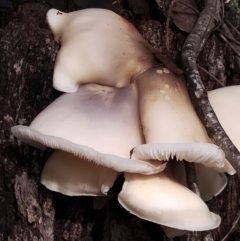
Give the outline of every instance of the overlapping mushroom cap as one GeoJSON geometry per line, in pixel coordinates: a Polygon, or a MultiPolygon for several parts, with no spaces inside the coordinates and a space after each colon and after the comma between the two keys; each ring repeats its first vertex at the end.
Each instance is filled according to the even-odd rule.
{"type": "Polygon", "coordinates": [[[218,227],[221,220],[219,216],[210,212],[208,208],[201,198],[185,187],[177,182],[170,174],[169,170],[165,169],[164,171],[151,176],[147,176],[139,174],[131,174],[129,173],[125,174],[125,180],[123,188],[118,197],[119,201],[123,207],[139,217],[166,226],[184,230],[200,231],[212,229],[218,227]]]}
{"type": "MultiPolygon", "coordinates": [[[[174,77],[173,75],[169,77],[164,74],[171,74],[167,69],[158,69],[151,69],[151,75],[147,71],[140,76],[135,82],[138,87],[140,116],[147,145],[141,145],[134,148],[132,158],[168,160],[173,158],[195,162],[196,173],[201,196],[202,199],[206,201],[217,195],[223,190],[227,183],[227,177],[222,173],[218,173],[212,169],[219,171],[226,171],[233,175],[235,171],[229,163],[225,160],[223,152],[216,146],[212,144],[204,128],[197,117],[190,101],[183,81],[174,77]],[[201,148],[208,147],[201,152],[201,148]],[[158,75],[162,75],[160,79],[158,75]]],[[[151,176],[144,176],[137,174],[125,174],[126,179],[122,190],[119,196],[120,203],[128,210],[139,217],[165,226],[164,229],[169,237],[181,234],[185,230],[201,231],[216,228],[220,223],[220,218],[214,214],[209,215],[209,211],[201,199],[195,194],[189,190],[184,194],[185,189],[182,187],[187,185],[184,164],[181,162],[171,161],[172,165],[168,166],[168,170],[162,172],[151,176]],[[192,205],[190,196],[195,198],[196,211],[191,205],[192,205]],[[177,195],[179,190],[179,197],[184,196],[185,204],[177,195]],[[165,201],[171,204],[168,210],[165,205],[165,201]],[[200,212],[203,216],[199,215],[190,216],[196,212],[200,212]],[[172,204],[175,199],[179,203],[172,204]],[[172,175],[168,176],[171,168],[172,175]],[[139,204],[137,200],[143,201],[139,204]],[[188,197],[188,191],[191,195],[188,197]]],[[[230,137],[234,140],[234,144],[239,147],[240,143],[236,134],[236,127],[240,119],[240,115],[238,103],[240,99],[240,87],[233,89],[225,88],[209,92],[209,99],[221,123],[230,137]],[[237,123],[230,126],[229,123],[233,117],[237,123]],[[231,108],[235,110],[229,115],[227,114],[231,108]],[[234,126],[235,132],[233,130],[232,126],[234,126]]]]}
{"type": "Polygon", "coordinates": [[[41,183],[51,190],[70,196],[102,196],[107,194],[109,190],[113,185],[117,177],[117,172],[112,169],[99,165],[94,164],[93,162],[89,162],[77,157],[70,153],[64,152],[59,150],[55,150],[45,164],[42,172],[41,179],[41,183]]]}
{"type": "Polygon", "coordinates": [[[139,97],[139,106],[140,116],[143,132],[145,138],[146,144],[138,146],[134,148],[132,158],[167,160],[175,156],[177,160],[185,160],[190,162],[201,163],[207,167],[218,168],[224,167],[225,163],[225,156],[223,151],[217,146],[213,144],[207,134],[205,129],[196,114],[188,95],[185,84],[182,78],[178,78],[166,68],[151,68],[136,78],[135,83],[137,86],[139,97]]]}
{"type": "Polygon", "coordinates": [[[88,9],[67,13],[62,12],[55,9],[50,9],[47,14],[47,20],[51,29],[55,36],[61,37],[61,48],[58,53],[55,65],[53,80],[53,86],[58,90],[65,92],[75,92],[80,84],[89,83],[101,84],[107,86],[123,87],[131,83],[132,78],[151,67],[154,61],[153,55],[148,44],[132,24],[120,16],[111,11],[103,9],[88,9]]]}
{"type": "Polygon", "coordinates": [[[96,164],[111,168],[119,172],[134,172],[146,174],[151,174],[163,170],[166,165],[158,161],[149,161],[130,160],[130,152],[133,147],[143,143],[143,138],[140,126],[137,104],[137,93],[133,84],[123,88],[117,88],[102,86],[94,84],[82,85],[77,92],[70,94],[64,94],[57,99],[38,115],[33,121],[29,127],[23,126],[16,126],[12,128],[12,132],[15,136],[29,144],[42,149],[48,147],[71,153],[85,160],[91,161],[96,164]]]}

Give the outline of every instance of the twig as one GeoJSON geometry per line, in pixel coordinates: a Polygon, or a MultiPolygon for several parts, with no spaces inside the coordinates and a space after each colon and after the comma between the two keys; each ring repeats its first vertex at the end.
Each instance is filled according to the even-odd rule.
{"type": "Polygon", "coordinates": [[[240,32],[236,29],[237,28],[233,26],[230,21],[228,21],[225,17],[224,21],[225,19],[226,24],[230,27],[240,36],[240,32]]]}
{"type": "Polygon", "coordinates": [[[197,178],[196,174],[195,165],[194,163],[189,163],[191,162],[184,161],[184,163],[186,174],[186,179],[188,188],[192,191],[199,196],[200,196],[200,191],[198,185],[197,178]]]}
{"type": "Polygon", "coordinates": [[[174,3],[175,0],[171,0],[171,1],[170,5],[169,3],[168,14],[166,22],[166,47],[168,51],[170,47],[169,44],[169,24],[172,11],[172,10],[174,3]]]}
{"type": "Polygon", "coordinates": [[[220,124],[215,113],[210,104],[208,98],[207,92],[203,84],[197,68],[196,60],[200,52],[209,36],[217,25],[215,16],[219,16],[220,8],[220,4],[219,0],[205,0],[205,6],[191,32],[187,38],[183,46],[182,51],[181,57],[182,63],[182,67],[184,71],[188,86],[189,92],[192,102],[199,117],[203,123],[209,135],[220,148],[222,148],[225,153],[227,159],[237,171],[239,178],[240,176],[240,154],[238,150],[231,141],[220,124]]]}
{"type": "MultiPolygon", "coordinates": [[[[220,0],[220,8],[222,9],[222,13],[221,18],[217,25],[212,31],[213,32],[217,30],[217,28],[218,30],[221,25],[222,25],[225,14],[225,11],[224,4],[223,0],[220,0]]],[[[213,17],[214,18],[215,18],[214,14],[213,17]]]]}
{"type": "MultiPolygon", "coordinates": [[[[225,23],[226,21],[227,23],[226,19],[225,22],[222,23],[221,28],[221,30],[225,32],[227,36],[228,36],[234,39],[234,37],[229,28],[227,24],[225,23]]],[[[236,66],[239,70],[240,68],[240,58],[237,56],[235,56],[236,60],[235,63],[236,61],[236,66]]],[[[238,49],[236,50],[240,51],[240,46],[234,43],[231,44],[236,48],[234,49],[238,49]]]]}
{"type": "Polygon", "coordinates": [[[240,47],[240,42],[236,40],[236,39],[232,37],[222,30],[220,29],[218,29],[217,32],[219,32],[221,34],[227,39],[233,43],[239,45],[240,47]]]}
{"type": "Polygon", "coordinates": [[[208,71],[199,65],[196,66],[203,71],[216,81],[217,83],[223,87],[226,86],[222,83],[221,83],[219,79],[218,79],[208,71]]]}
{"type": "Polygon", "coordinates": [[[236,227],[236,226],[238,223],[240,219],[240,210],[239,210],[235,219],[230,230],[229,231],[224,237],[221,241],[225,241],[232,232],[236,227]]]}
{"type": "Polygon", "coordinates": [[[177,3],[179,3],[185,6],[194,11],[198,14],[199,14],[199,13],[198,9],[195,8],[189,4],[185,2],[183,2],[179,0],[177,0],[177,3]]]}
{"type": "Polygon", "coordinates": [[[173,60],[168,57],[168,56],[163,54],[159,51],[150,46],[149,46],[155,57],[155,58],[167,68],[171,71],[177,75],[181,75],[183,74],[183,70],[179,68],[173,60]]]}
{"type": "Polygon", "coordinates": [[[218,35],[230,46],[230,47],[237,56],[240,57],[240,54],[233,44],[232,44],[221,34],[218,35]]]}

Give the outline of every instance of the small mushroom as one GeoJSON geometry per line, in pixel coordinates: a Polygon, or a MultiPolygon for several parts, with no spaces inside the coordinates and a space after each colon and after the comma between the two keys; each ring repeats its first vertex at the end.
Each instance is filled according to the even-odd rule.
{"type": "Polygon", "coordinates": [[[91,162],[87,162],[77,157],[70,153],[64,152],[59,150],[55,150],[45,164],[42,172],[41,179],[41,183],[49,189],[53,191],[59,192],[66,195],[73,196],[85,195],[90,196],[101,196],[106,195],[109,190],[113,185],[114,182],[117,177],[117,172],[111,169],[107,168],[103,166],[97,165],[91,162]]]}
{"type": "Polygon", "coordinates": [[[123,88],[117,88],[102,86],[94,84],[82,85],[77,92],[70,94],[64,94],[57,99],[38,115],[33,121],[29,127],[20,125],[12,128],[12,132],[15,136],[29,144],[38,148],[44,149],[48,147],[68,152],[82,159],[90,161],[96,164],[111,168],[119,172],[134,172],[146,174],[150,174],[158,172],[165,168],[165,164],[155,161],[130,160],[130,150],[135,146],[144,143],[139,121],[139,115],[137,105],[137,92],[133,84],[123,88]]]}
{"type": "Polygon", "coordinates": [[[75,92],[80,84],[89,83],[94,83],[109,86],[122,87],[128,85],[134,76],[138,75],[152,66],[154,62],[154,57],[150,49],[151,48],[134,26],[126,20],[112,11],[103,9],[86,9],[69,13],[65,13],[55,9],[50,9],[47,14],[47,21],[54,35],[61,38],[61,48],[57,56],[54,72],[53,81],[53,85],[55,89],[65,92],[75,92]]]}
{"type": "Polygon", "coordinates": [[[225,157],[224,153],[218,146],[214,145],[208,136],[206,131],[202,124],[198,118],[190,100],[183,78],[178,78],[166,68],[151,68],[139,76],[135,80],[139,95],[139,103],[140,117],[146,144],[136,146],[133,150],[132,158],[146,160],[150,159],[167,160],[175,156],[177,160],[185,160],[189,162],[201,163],[207,167],[215,168],[219,169],[225,167],[225,157]]]}
{"type": "Polygon", "coordinates": [[[125,173],[125,181],[121,192],[118,197],[120,204],[131,213],[143,219],[163,225],[173,228],[192,231],[201,231],[213,229],[220,225],[221,219],[219,216],[211,212],[201,198],[191,191],[176,181],[171,175],[170,170],[167,168],[162,172],[149,176],[139,174],[125,173]]]}

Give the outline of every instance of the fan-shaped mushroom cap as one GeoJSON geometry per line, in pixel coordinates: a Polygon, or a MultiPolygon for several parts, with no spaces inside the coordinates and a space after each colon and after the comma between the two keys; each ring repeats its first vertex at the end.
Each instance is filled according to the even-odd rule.
{"type": "Polygon", "coordinates": [[[231,140],[239,151],[240,151],[240,87],[239,85],[237,86],[231,86],[218,89],[211,91],[208,92],[208,96],[210,103],[214,110],[217,116],[220,123],[231,140]]]}
{"type": "Polygon", "coordinates": [[[125,180],[123,188],[118,197],[118,199],[122,206],[133,214],[143,219],[174,228],[193,231],[200,231],[213,229],[219,226],[221,220],[219,216],[210,212],[208,208],[201,198],[199,197],[191,191],[174,180],[168,172],[165,169],[164,171],[151,176],[147,176],[139,174],[135,174],[125,173],[125,180]]]}
{"type": "Polygon", "coordinates": [[[134,160],[130,160],[130,150],[135,146],[143,143],[143,139],[139,121],[139,115],[137,105],[137,93],[135,87],[131,85],[120,89],[111,87],[107,87],[94,84],[82,85],[77,92],[72,94],[64,94],[57,99],[37,116],[33,121],[29,127],[23,126],[16,126],[12,128],[12,132],[15,136],[29,144],[42,149],[46,147],[57,149],[71,153],[83,159],[89,160],[97,164],[111,168],[119,172],[125,171],[130,172],[139,172],[145,174],[151,174],[162,170],[165,165],[157,161],[149,162],[134,160]]]}
{"type": "Polygon", "coordinates": [[[106,195],[109,190],[113,185],[114,182],[117,177],[117,172],[111,169],[95,164],[91,162],[87,162],[73,155],[73,154],[57,150],[56,149],[50,157],[45,164],[41,177],[41,183],[49,189],[53,191],[59,192],[66,195],[73,196],[83,195],[94,196],[101,196],[106,195]]]}
{"type": "Polygon", "coordinates": [[[222,168],[225,164],[225,156],[223,151],[217,146],[211,143],[211,141],[197,116],[189,98],[183,79],[177,77],[166,68],[151,68],[135,79],[139,95],[139,106],[141,122],[146,144],[138,146],[133,149],[133,158],[167,160],[176,156],[177,160],[185,160],[191,162],[201,163],[207,167],[213,167],[222,168]]]}
{"type": "Polygon", "coordinates": [[[154,59],[153,55],[148,44],[132,24],[120,16],[111,11],[103,9],[87,9],[68,13],[64,13],[55,9],[50,9],[47,14],[47,21],[55,36],[61,37],[61,48],[57,56],[53,79],[53,86],[58,90],[65,92],[75,92],[80,84],[87,83],[92,83],[101,84],[107,86],[111,86],[122,87],[128,85],[133,77],[141,73],[152,66],[154,59]]]}

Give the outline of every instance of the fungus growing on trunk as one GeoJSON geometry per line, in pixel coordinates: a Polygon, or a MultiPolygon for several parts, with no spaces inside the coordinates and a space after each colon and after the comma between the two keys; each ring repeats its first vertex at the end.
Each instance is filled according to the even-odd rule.
{"type": "Polygon", "coordinates": [[[135,83],[137,87],[139,95],[139,107],[141,123],[146,144],[136,146],[133,150],[132,158],[145,160],[152,159],[163,161],[168,160],[174,157],[178,160],[185,160],[189,162],[201,163],[207,167],[215,168],[219,169],[225,167],[225,157],[224,153],[218,146],[214,145],[208,136],[205,129],[196,114],[188,95],[183,79],[177,77],[166,68],[151,68],[136,78],[135,83]]]}
{"type": "Polygon", "coordinates": [[[65,13],[54,9],[50,9],[47,14],[47,20],[54,35],[61,38],[61,48],[58,53],[55,65],[53,80],[53,86],[58,90],[65,92],[75,92],[80,84],[89,83],[93,83],[108,86],[122,87],[128,85],[131,81],[133,77],[138,75],[152,66],[154,62],[154,57],[150,49],[151,48],[134,26],[122,17],[109,10],[101,9],[86,9],[69,13],[65,13]]]}
{"type": "Polygon", "coordinates": [[[165,168],[165,164],[158,161],[139,161],[130,159],[130,151],[133,147],[143,143],[143,138],[139,121],[139,115],[137,105],[137,92],[133,84],[123,88],[119,88],[107,87],[94,84],[82,85],[77,92],[70,94],[64,94],[57,99],[38,115],[33,121],[29,127],[19,125],[12,128],[12,132],[15,136],[29,144],[42,149],[48,147],[71,153],[80,158],[91,161],[96,164],[111,168],[119,172],[135,172],[149,175],[160,171],[165,168]]]}
{"type": "Polygon", "coordinates": [[[118,197],[120,204],[131,213],[143,219],[173,228],[192,231],[200,231],[214,229],[220,225],[221,219],[219,216],[209,211],[207,206],[200,197],[179,183],[171,176],[170,171],[168,168],[162,172],[149,176],[139,174],[125,173],[125,181],[121,192],[118,197]]]}

